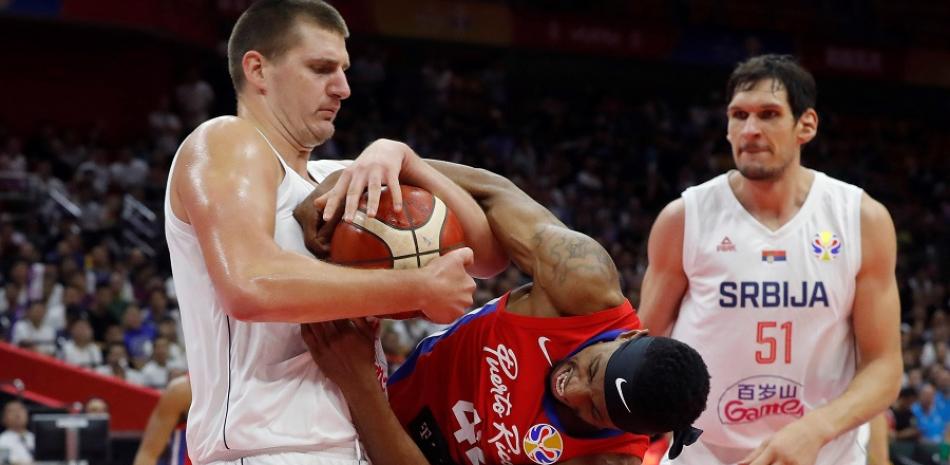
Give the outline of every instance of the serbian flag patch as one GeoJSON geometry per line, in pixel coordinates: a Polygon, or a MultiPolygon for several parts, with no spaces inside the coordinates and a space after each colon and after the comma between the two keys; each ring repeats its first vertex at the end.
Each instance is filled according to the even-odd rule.
{"type": "Polygon", "coordinates": [[[762,261],[765,262],[771,263],[779,261],[786,262],[786,251],[782,250],[762,250],[762,261]]]}

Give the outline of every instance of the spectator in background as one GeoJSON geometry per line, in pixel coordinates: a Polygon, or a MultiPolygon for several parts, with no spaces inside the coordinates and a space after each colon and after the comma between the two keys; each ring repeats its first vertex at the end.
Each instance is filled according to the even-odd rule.
{"type": "Polygon", "coordinates": [[[180,370],[181,367],[172,366],[169,354],[170,341],[163,337],[159,337],[154,340],[151,360],[146,363],[142,370],[144,385],[155,388],[163,388],[167,383],[169,379],[169,375],[172,370],[180,370]]]}
{"type": "Polygon", "coordinates": [[[927,445],[939,445],[943,439],[947,421],[943,414],[937,406],[935,397],[936,393],[934,386],[928,383],[923,385],[920,391],[918,401],[912,405],[912,411],[918,428],[920,432],[921,443],[927,445]]]}
{"type": "MultiPolygon", "coordinates": [[[[2,290],[0,290],[0,314],[4,317],[7,322],[7,326],[10,325],[17,314],[22,309],[23,303],[20,302],[20,296],[25,294],[20,292],[22,288],[16,283],[11,281],[6,283],[2,290]]],[[[8,333],[4,330],[3,335],[8,333]]]]}
{"type": "Polygon", "coordinates": [[[103,399],[99,397],[90,397],[83,406],[83,413],[90,414],[109,414],[109,407],[107,402],[103,399]]]}
{"type": "Polygon", "coordinates": [[[188,133],[200,124],[209,119],[209,110],[214,100],[215,93],[210,84],[202,79],[198,68],[192,67],[186,73],[185,80],[175,90],[176,100],[184,121],[188,133]]]}
{"type": "MultiPolygon", "coordinates": [[[[127,278],[127,273],[124,271],[113,271],[109,276],[109,285],[112,290],[113,300],[110,305],[110,309],[115,317],[120,320],[123,316],[127,307],[134,299],[134,295],[132,287],[127,278]]],[[[121,265],[117,265],[114,269],[118,269],[121,265]]]]}
{"type": "Polygon", "coordinates": [[[94,343],[92,328],[88,321],[80,319],[72,323],[70,330],[71,339],[65,342],[62,347],[60,353],[60,358],[64,361],[68,363],[86,368],[93,369],[102,364],[102,350],[94,343]]]}
{"type": "Polygon", "coordinates": [[[86,303],[86,296],[84,292],[81,288],[71,285],[67,285],[64,290],[62,303],[64,308],[67,328],[74,322],[80,319],[85,319],[85,316],[88,311],[88,307],[86,303]]]}
{"type": "Polygon", "coordinates": [[[937,406],[943,413],[944,418],[950,422],[950,370],[943,367],[940,367],[934,378],[935,387],[936,391],[935,396],[935,402],[937,406]]]}
{"type": "Polygon", "coordinates": [[[14,324],[11,340],[12,344],[31,349],[36,352],[51,356],[55,354],[56,350],[56,332],[54,328],[45,323],[46,309],[44,302],[40,301],[34,301],[29,305],[24,319],[18,321],[14,324]]]}
{"type": "Polygon", "coordinates": [[[107,153],[104,149],[96,147],[91,153],[89,157],[78,166],[77,171],[77,176],[81,179],[85,180],[94,191],[96,196],[103,194],[107,191],[111,179],[109,170],[107,153]]]}
{"type": "Polygon", "coordinates": [[[6,450],[8,454],[8,461],[13,465],[28,465],[33,463],[33,454],[35,447],[35,439],[33,433],[27,430],[29,418],[26,406],[18,400],[13,400],[6,403],[3,410],[3,424],[5,431],[0,434],[0,450],[6,450]]]}
{"type": "Polygon", "coordinates": [[[84,317],[89,320],[93,329],[95,340],[105,341],[106,331],[110,326],[118,325],[118,321],[111,310],[111,306],[114,300],[114,295],[111,287],[106,283],[101,283],[96,286],[95,298],[92,306],[84,317]]]}
{"type": "Polygon", "coordinates": [[[86,259],[89,264],[86,267],[86,280],[89,286],[94,286],[87,290],[91,292],[95,290],[99,284],[109,282],[113,268],[113,262],[111,254],[106,246],[102,244],[98,244],[91,249],[86,259]]]}
{"type": "Polygon", "coordinates": [[[45,303],[47,311],[45,319],[45,323],[52,327],[55,331],[60,332],[66,327],[66,322],[65,307],[63,303],[64,293],[64,287],[60,282],[60,277],[59,266],[54,263],[45,263],[38,266],[38,272],[41,278],[36,281],[34,300],[40,300],[45,303]]]}
{"type": "Polygon", "coordinates": [[[109,169],[111,179],[115,180],[116,184],[125,190],[143,184],[148,175],[149,167],[144,160],[134,157],[131,148],[123,148],[118,151],[116,159],[110,164],[109,169]]]}
{"type": "Polygon", "coordinates": [[[27,160],[23,152],[23,147],[20,139],[13,137],[8,139],[5,145],[0,152],[0,171],[8,171],[18,173],[25,173],[27,170],[27,160]]]}
{"type": "MultiPolygon", "coordinates": [[[[12,309],[17,311],[25,307],[29,301],[29,263],[19,258],[17,258],[13,263],[9,270],[7,281],[8,286],[4,296],[6,300],[6,307],[8,311],[12,309]],[[15,287],[8,287],[11,283],[15,287]]],[[[21,248],[17,245],[17,249],[21,248]]]]}
{"type": "Polygon", "coordinates": [[[144,379],[141,372],[130,367],[128,361],[128,356],[124,345],[120,343],[112,343],[107,346],[106,364],[100,366],[96,368],[97,372],[103,375],[116,377],[133,384],[144,385],[144,379]]]}
{"type": "Polygon", "coordinates": [[[182,123],[179,117],[171,111],[171,104],[169,96],[165,95],[160,98],[157,108],[148,115],[148,126],[156,149],[161,153],[172,154],[176,151],[181,139],[182,123]]]}
{"type": "Polygon", "coordinates": [[[180,324],[170,317],[167,317],[160,321],[158,327],[158,336],[164,338],[169,341],[169,354],[170,362],[174,367],[186,368],[187,364],[184,349],[180,343],[181,339],[180,335],[181,329],[180,324]]]}
{"type": "Polygon", "coordinates": [[[913,456],[915,445],[920,436],[920,432],[917,427],[916,419],[912,408],[916,402],[917,394],[915,388],[903,388],[900,392],[897,400],[891,408],[890,412],[893,418],[893,429],[889,432],[892,455],[913,456]]]}
{"type": "Polygon", "coordinates": [[[123,316],[124,342],[130,356],[134,359],[147,359],[152,351],[152,341],[156,335],[156,329],[152,323],[143,319],[142,312],[137,305],[128,305],[123,316]]]}

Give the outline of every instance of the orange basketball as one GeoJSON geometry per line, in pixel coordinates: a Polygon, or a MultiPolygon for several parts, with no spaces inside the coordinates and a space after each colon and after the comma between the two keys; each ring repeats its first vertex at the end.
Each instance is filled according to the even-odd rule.
{"type": "Polygon", "coordinates": [[[404,209],[399,214],[393,211],[391,193],[388,187],[383,187],[376,217],[370,220],[365,214],[368,195],[364,193],[357,213],[352,223],[341,222],[335,229],[331,241],[330,262],[351,267],[401,269],[422,267],[437,256],[464,246],[464,233],[456,215],[439,199],[426,190],[413,186],[401,185],[404,209]]]}

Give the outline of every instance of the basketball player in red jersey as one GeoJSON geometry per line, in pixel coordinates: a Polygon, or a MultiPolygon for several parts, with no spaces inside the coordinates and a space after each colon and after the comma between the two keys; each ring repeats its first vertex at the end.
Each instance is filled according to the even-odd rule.
{"type": "Polygon", "coordinates": [[[191,465],[187,451],[184,432],[186,419],[192,398],[190,384],[187,374],[171,380],[161,396],[150,417],[139,448],[134,459],[133,465],[155,465],[160,463],[170,465],[191,465]],[[167,446],[169,450],[166,460],[160,461],[167,446]]]}
{"type": "MultiPolygon", "coordinates": [[[[321,369],[340,387],[349,404],[352,417],[374,463],[479,465],[484,464],[639,464],[647,447],[647,435],[674,430],[673,457],[700,433],[690,426],[704,408],[709,386],[708,373],[699,354],[676,340],[646,336],[630,303],[623,297],[616,268],[610,256],[594,239],[570,229],[505,178],[486,171],[442,162],[431,163],[472,195],[483,208],[496,236],[519,268],[533,277],[535,282],[512,291],[461,318],[453,326],[422,341],[388,383],[389,403],[377,380],[373,364],[372,331],[363,319],[304,326],[304,337],[321,369]]],[[[316,221],[302,220],[306,238],[317,237],[316,221]]],[[[310,199],[334,182],[331,176],[310,199]]],[[[313,247],[318,257],[326,250],[313,247]]]]}

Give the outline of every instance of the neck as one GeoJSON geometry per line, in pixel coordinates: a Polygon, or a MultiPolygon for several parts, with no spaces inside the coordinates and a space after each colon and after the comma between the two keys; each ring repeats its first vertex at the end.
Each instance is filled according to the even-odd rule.
{"type": "Polygon", "coordinates": [[[815,176],[813,172],[799,165],[789,167],[783,175],[777,179],[763,180],[749,180],[736,171],[732,172],[729,177],[729,184],[740,204],[755,216],[782,220],[787,220],[797,212],[806,199],[815,176]]]}
{"type": "Polygon", "coordinates": [[[266,111],[263,100],[255,97],[244,99],[239,99],[237,115],[238,117],[249,121],[260,130],[285,162],[301,175],[306,174],[306,165],[312,151],[317,146],[302,143],[296,139],[291,131],[277,119],[273,112],[266,111]]]}

